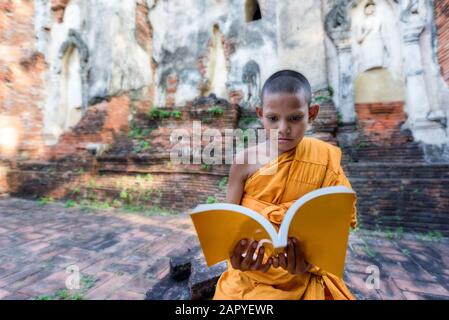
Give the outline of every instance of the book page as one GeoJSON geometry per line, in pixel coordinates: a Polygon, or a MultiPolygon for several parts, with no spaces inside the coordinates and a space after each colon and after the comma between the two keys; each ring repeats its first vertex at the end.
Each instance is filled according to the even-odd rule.
{"type": "Polygon", "coordinates": [[[248,216],[238,212],[223,210],[211,210],[203,212],[191,214],[191,218],[193,222],[208,266],[211,266],[222,261],[230,258],[236,244],[242,239],[256,240],[259,241],[264,240],[265,244],[265,248],[269,249],[272,240],[269,234],[264,227],[260,223],[248,216]]]}
{"type": "Polygon", "coordinates": [[[351,216],[356,194],[350,193],[337,193],[324,195],[313,199],[302,205],[292,219],[288,232],[288,237],[295,237],[299,240],[305,255],[305,259],[310,263],[341,278],[343,276],[345,259],[349,234],[351,216]]]}

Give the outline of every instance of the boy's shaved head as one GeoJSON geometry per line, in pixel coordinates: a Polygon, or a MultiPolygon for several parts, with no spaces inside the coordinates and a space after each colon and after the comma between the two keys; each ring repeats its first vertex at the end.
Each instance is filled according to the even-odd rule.
{"type": "Polygon", "coordinates": [[[264,94],[275,93],[283,93],[298,94],[303,97],[305,103],[309,106],[311,102],[312,96],[312,92],[310,84],[306,77],[300,73],[292,70],[282,70],[275,73],[268,78],[265,83],[262,89],[261,97],[262,107],[263,105],[264,94]]]}

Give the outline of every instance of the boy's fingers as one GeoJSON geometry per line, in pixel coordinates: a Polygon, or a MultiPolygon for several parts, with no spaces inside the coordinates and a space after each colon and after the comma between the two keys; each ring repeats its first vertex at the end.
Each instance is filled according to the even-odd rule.
{"type": "Polygon", "coordinates": [[[238,259],[240,261],[242,254],[245,250],[247,246],[248,241],[246,239],[242,239],[242,240],[238,242],[234,248],[233,255],[234,257],[235,255],[238,259]]]}
{"type": "Polygon", "coordinates": [[[274,257],[272,261],[272,263],[273,267],[278,268],[279,266],[279,259],[278,257],[274,257]]]}
{"type": "Polygon", "coordinates": [[[260,271],[265,272],[267,272],[272,264],[273,263],[273,259],[271,258],[269,258],[266,263],[267,264],[263,265],[260,271]]]}
{"type": "Polygon", "coordinates": [[[240,269],[240,266],[242,258],[242,254],[245,250],[248,244],[248,240],[244,239],[242,239],[242,240],[238,242],[234,248],[234,250],[230,260],[231,262],[232,267],[235,269],[240,269]]]}
{"type": "Polygon", "coordinates": [[[285,251],[283,252],[279,255],[279,266],[283,268],[283,269],[287,269],[287,262],[286,253],[285,251]]]}
{"type": "Polygon", "coordinates": [[[237,255],[233,254],[230,260],[231,262],[231,264],[234,269],[238,269],[240,266],[239,260],[237,255]]]}
{"type": "Polygon", "coordinates": [[[253,261],[253,256],[255,251],[257,247],[257,241],[253,241],[249,247],[248,252],[247,250],[246,255],[241,262],[241,264],[242,268],[247,269],[250,267],[253,261]]]}
{"type": "Polygon", "coordinates": [[[261,268],[263,260],[264,254],[264,248],[262,245],[259,249],[257,257],[255,261],[251,266],[251,269],[254,270],[259,270],[261,268]]]}
{"type": "Polygon", "coordinates": [[[295,251],[294,246],[291,239],[288,240],[287,253],[287,262],[288,266],[287,267],[288,271],[290,274],[294,274],[295,272],[296,264],[295,251]]]}
{"type": "Polygon", "coordinates": [[[294,273],[301,273],[305,272],[306,267],[304,259],[300,246],[299,242],[297,239],[293,238],[292,240],[295,254],[296,272],[294,273]]]}

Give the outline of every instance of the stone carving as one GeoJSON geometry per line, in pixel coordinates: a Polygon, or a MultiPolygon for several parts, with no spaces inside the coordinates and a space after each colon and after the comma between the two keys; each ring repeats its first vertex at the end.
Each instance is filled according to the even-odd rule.
{"type": "Polygon", "coordinates": [[[357,58],[358,66],[358,74],[376,67],[384,67],[386,64],[386,48],[383,37],[382,20],[376,10],[377,9],[376,5],[373,1],[369,1],[364,8],[364,18],[358,26],[354,26],[355,34],[355,38],[357,46],[355,54],[357,58]]]}
{"type": "Polygon", "coordinates": [[[328,34],[331,35],[336,31],[348,31],[350,28],[350,22],[348,18],[347,11],[349,5],[352,4],[353,0],[344,0],[337,3],[330,11],[327,15],[325,19],[325,28],[328,34]]]}
{"type": "MultiPolygon", "coordinates": [[[[81,38],[78,32],[72,29],[70,29],[68,33],[68,37],[66,41],[62,44],[59,50],[59,59],[62,60],[66,54],[68,50],[72,48],[76,48],[78,52],[80,66],[81,86],[82,103],[81,107],[83,112],[87,109],[88,105],[87,88],[88,61],[89,57],[89,50],[87,46],[81,38]]],[[[59,74],[62,70],[62,64],[60,64],[57,71],[59,74]]]]}
{"type": "Polygon", "coordinates": [[[260,96],[260,82],[261,84],[260,75],[260,69],[258,64],[254,60],[250,60],[243,68],[242,78],[242,82],[247,85],[247,97],[246,101],[249,105],[254,106],[260,103],[259,94],[260,96]]]}
{"type": "Polygon", "coordinates": [[[401,21],[407,23],[424,23],[426,18],[426,7],[424,1],[420,0],[403,0],[402,3],[401,21]]]}

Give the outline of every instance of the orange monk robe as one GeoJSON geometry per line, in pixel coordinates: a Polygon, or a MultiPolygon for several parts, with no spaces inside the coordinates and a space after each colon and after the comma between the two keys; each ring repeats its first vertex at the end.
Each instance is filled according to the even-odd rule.
{"type": "MultiPolygon", "coordinates": [[[[246,180],[241,205],[259,212],[272,222],[277,228],[281,222],[286,211],[291,204],[306,193],[322,187],[342,185],[352,188],[340,165],[341,155],[340,149],[322,141],[312,138],[304,137],[296,147],[279,155],[275,160],[263,166],[246,180]],[[273,167],[273,163],[277,163],[275,174],[267,175],[273,167]]],[[[342,299],[354,300],[353,296],[341,279],[316,267],[302,275],[292,275],[282,268],[276,268],[272,267],[265,273],[258,271],[240,271],[232,268],[230,261],[228,259],[228,269],[221,276],[218,281],[214,299],[268,299],[272,300],[319,299],[342,299]]],[[[356,225],[356,209],[354,204],[351,225],[353,229],[356,225]]],[[[267,251],[264,261],[268,258],[269,253],[267,251]]]]}

